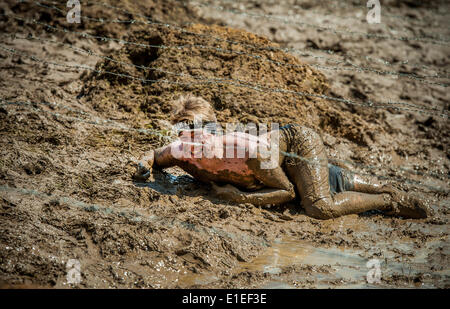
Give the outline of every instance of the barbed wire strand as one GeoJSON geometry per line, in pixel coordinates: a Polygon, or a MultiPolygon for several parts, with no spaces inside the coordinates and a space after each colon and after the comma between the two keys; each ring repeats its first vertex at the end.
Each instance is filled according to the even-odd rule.
{"type": "MultiPolygon", "coordinates": [[[[357,16],[347,15],[348,16],[337,15],[330,13],[325,14],[316,10],[310,8],[306,9],[299,5],[293,4],[289,4],[289,9],[296,9],[305,12],[311,13],[316,16],[325,17],[334,17],[340,21],[347,21],[348,19],[355,20],[361,23],[366,23],[367,21],[365,19],[366,15],[357,16]]],[[[444,34],[438,34],[434,35],[428,34],[424,34],[424,38],[439,39],[443,38],[446,39],[450,39],[444,34]]],[[[385,28],[385,31],[389,31],[390,33],[395,35],[397,33],[392,33],[392,26],[385,23],[380,23],[376,25],[385,28]]],[[[282,17],[290,18],[294,18],[305,17],[299,13],[284,15],[282,17]]],[[[230,3],[234,4],[239,3],[234,0],[222,0],[214,2],[216,3],[219,2],[221,6],[223,3],[230,3]]],[[[394,32],[398,32],[399,30],[404,33],[411,32],[411,30],[403,27],[402,28],[396,27],[394,32]]],[[[260,2],[260,4],[265,5],[279,5],[279,3],[272,3],[263,1],[265,2],[260,2]]],[[[409,28],[418,27],[422,27],[424,26],[411,25],[410,23],[409,28]]],[[[366,11],[369,8],[364,7],[366,11]]],[[[449,28],[443,28],[447,30],[449,28]]],[[[249,8],[244,8],[247,10],[249,8]]],[[[436,28],[435,26],[431,28],[436,28]]],[[[386,14],[382,14],[383,16],[386,14]]]]}
{"type": "MultiPolygon", "coordinates": [[[[81,19],[103,23],[118,23],[127,24],[142,23],[162,26],[180,31],[187,34],[213,38],[218,41],[224,41],[231,44],[249,46],[257,50],[278,50],[287,52],[296,53],[302,56],[306,56],[318,59],[325,59],[328,61],[338,64],[342,63],[347,64],[355,68],[354,71],[364,71],[373,72],[381,75],[410,76],[414,79],[437,78],[449,78],[450,75],[440,75],[436,73],[435,75],[418,75],[414,73],[410,73],[378,70],[372,67],[362,67],[347,60],[336,60],[332,58],[305,53],[301,50],[311,50],[315,51],[319,50],[328,54],[333,54],[334,52],[330,50],[314,49],[301,49],[273,47],[262,47],[237,41],[230,40],[206,34],[201,34],[187,30],[182,27],[166,23],[155,21],[144,15],[130,12],[120,8],[102,3],[88,2],[88,4],[95,5],[99,5],[121,11],[126,14],[138,16],[147,20],[145,22],[133,19],[129,20],[114,20],[99,18],[92,18],[84,15],[80,16],[81,19]]],[[[54,6],[43,5],[42,3],[35,1],[33,2],[38,6],[56,10],[65,16],[67,12],[54,6]]],[[[389,62],[383,59],[374,58],[377,62],[385,65],[392,66],[389,62]]],[[[429,67],[422,65],[418,66],[414,66],[412,67],[423,69],[423,68],[430,69],[429,67]]],[[[430,68],[433,70],[438,71],[447,72],[438,68],[430,68]]],[[[357,56],[346,51],[347,56],[357,56]]],[[[409,61],[402,61],[402,64],[409,64],[409,61]]],[[[375,62],[366,56],[365,59],[369,61],[375,62]]],[[[17,0],[21,2],[30,2],[26,0],[17,0]]],[[[328,69],[328,67],[318,66],[321,68],[328,69]]],[[[348,71],[353,69],[347,68],[348,71]]],[[[311,64],[310,65],[315,66],[315,64],[311,64]]]]}
{"type": "MultiPolygon", "coordinates": [[[[0,106],[11,105],[19,105],[28,106],[37,111],[41,111],[49,114],[53,116],[71,121],[77,121],[91,125],[128,131],[132,131],[145,134],[157,136],[159,140],[165,139],[170,142],[174,140],[174,137],[169,135],[167,130],[160,130],[138,129],[128,127],[120,123],[107,119],[102,119],[96,116],[97,120],[88,120],[81,118],[68,116],[38,108],[33,105],[41,104],[49,106],[56,106],[71,111],[78,112],[62,104],[46,102],[32,102],[8,101],[0,98],[0,106]],[[99,123],[99,119],[103,122],[115,124],[115,126],[110,126],[99,123]]],[[[381,166],[373,165],[368,165],[351,161],[332,158],[333,161],[358,167],[363,169],[376,170],[393,170],[397,169],[404,172],[421,176],[428,176],[442,180],[442,176],[446,176],[433,172],[424,172],[403,167],[397,165],[393,166],[385,165],[381,166]]],[[[403,177],[394,176],[378,175],[371,173],[357,172],[356,174],[363,176],[375,177],[379,179],[388,179],[400,182],[404,182],[425,187],[431,190],[441,192],[447,192],[440,187],[431,186],[418,181],[403,177]]],[[[328,167],[329,165],[329,159],[312,159],[304,157],[292,152],[284,152],[283,150],[282,154],[288,157],[299,159],[308,163],[328,167]],[[324,160],[324,163],[319,162],[324,160]]],[[[189,143],[193,145],[204,146],[203,144],[193,143],[189,143]]],[[[84,115],[88,113],[80,112],[84,115]]],[[[446,178],[450,177],[448,174],[446,178]]]]}
{"type": "MultiPolygon", "coordinates": [[[[343,8],[349,8],[353,9],[357,8],[366,9],[364,10],[371,9],[365,4],[357,4],[353,3],[349,4],[344,1],[340,0],[323,0],[321,1],[328,2],[335,2],[332,5],[333,8],[339,6],[343,8]]],[[[383,13],[383,15],[404,20],[405,19],[409,18],[409,19],[413,18],[413,17],[406,15],[398,15],[386,13],[387,14],[383,13]]],[[[262,4],[275,5],[279,5],[280,3],[279,1],[275,2],[266,1],[262,1],[260,0],[259,3],[262,4]]],[[[449,15],[449,12],[445,12],[434,11],[433,14],[438,14],[436,15],[444,16],[449,15]]],[[[235,0],[222,0],[220,1],[227,2],[232,2],[235,0]]],[[[316,1],[320,6],[324,3],[320,1],[316,1]]],[[[385,4],[382,6],[385,8],[389,8],[389,6],[385,4]]],[[[294,5],[288,4],[291,6],[299,6],[294,4],[292,4],[294,5]]],[[[449,27],[445,27],[444,29],[449,29],[449,27]]],[[[422,25],[425,26],[429,26],[427,25],[422,25]]]]}
{"type": "MultiPolygon", "coordinates": [[[[356,6],[355,4],[351,5],[347,3],[343,3],[343,1],[339,0],[327,0],[330,1],[335,2],[335,6],[339,6],[349,8],[353,8],[358,7],[367,9],[367,6],[365,5],[357,4],[356,6]]],[[[407,15],[398,15],[386,13],[387,16],[400,19],[411,18],[409,19],[413,18],[407,15]]],[[[449,14],[450,13],[446,12],[433,11],[433,14],[442,15],[440,16],[445,16],[449,14]]]]}
{"type": "MultiPolygon", "coordinates": [[[[267,59],[257,55],[245,52],[225,49],[197,44],[190,44],[186,45],[180,45],[176,46],[168,45],[151,45],[151,47],[160,48],[188,49],[194,47],[204,49],[214,50],[220,52],[240,55],[244,55],[280,66],[296,68],[303,68],[309,66],[324,70],[343,71],[355,71],[365,73],[374,73],[379,75],[395,77],[396,78],[403,77],[426,84],[448,87],[450,84],[439,82],[433,82],[426,80],[426,77],[431,78],[436,78],[436,76],[420,76],[416,74],[387,71],[383,71],[368,67],[363,67],[351,64],[352,68],[344,67],[332,67],[314,64],[293,64],[267,59]]],[[[61,32],[61,29],[47,24],[35,21],[34,23],[43,25],[47,28],[52,27],[53,30],[61,32]]],[[[127,45],[131,42],[123,40],[127,45]]],[[[22,18],[22,21],[30,23],[30,21],[24,20],[22,18]]],[[[349,64],[350,63],[342,61],[341,63],[349,64]]],[[[104,37],[108,39],[114,39],[116,38],[104,37]]],[[[73,31],[69,31],[73,33],[80,33],[73,31]]]]}
{"type": "MultiPolygon", "coordinates": [[[[63,43],[58,41],[36,37],[30,34],[26,37],[21,37],[14,33],[15,34],[5,34],[2,36],[10,37],[14,39],[20,39],[35,40],[43,42],[48,42],[56,44],[60,44],[75,51],[80,52],[103,59],[120,64],[128,66],[135,67],[139,69],[148,70],[152,70],[157,71],[171,75],[186,77],[193,77],[187,74],[181,73],[177,73],[161,69],[154,67],[139,65],[134,64],[113,59],[113,58],[101,55],[94,52],[92,50],[79,48],[67,43],[63,43]]],[[[256,86],[262,88],[267,88],[259,84],[253,84],[247,81],[242,80],[233,78],[206,78],[197,76],[195,78],[203,80],[227,81],[234,81],[242,84],[246,84],[252,86],[256,86]]],[[[421,110],[428,110],[432,111],[441,112],[435,108],[431,108],[412,104],[404,102],[396,102],[392,104],[394,104],[407,106],[421,110]]]]}
{"type": "Polygon", "coordinates": [[[159,130],[139,128],[135,128],[129,127],[119,122],[114,121],[109,119],[105,119],[100,117],[93,117],[96,119],[90,119],[90,120],[77,117],[68,116],[38,108],[32,105],[43,105],[57,107],[79,114],[84,115],[90,116],[92,118],[92,114],[77,110],[75,110],[67,106],[53,102],[32,102],[10,101],[0,98],[0,106],[6,106],[17,105],[28,106],[32,107],[35,111],[42,111],[56,117],[65,119],[71,121],[76,121],[105,128],[136,132],[141,133],[158,136],[159,139],[165,139],[169,141],[173,141],[173,138],[167,135],[167,132],[163,130],[159,130]]]}
{"type": "Polygon", "coordinates": [[[200,7],[207,7],[224,12],[230,13],[236,15],[242,15],[247,17],[256,18],[262,18],[270,20],[274,20],[285,24],[298,25],[309,27],[339,35],[363,36],[369,38],[382,39],[404,41],[417,41],[437,45],[446,46],[450,46],[450,40],[435,40],[424,37],[416,37],[412,36],[408,37],[400,37],[370,33],[359,31],[341,30],[337,30],[331,27],[327,27],[309,23],[296,21],[290,21],[283,17],[272,15],[263,14],[249,13],[234,9],[228,9],[223,7],[204,3],[200,3],[195,1],[190,1],[189,4],[194,4],[200,7]]]}
{"type": "Polygon", "coordinates": [[[166,79],[148,79],[132,76],[127,74],[111,72],[104,70],[98,70],[92,67],[86,66],[61,64],[44,60],[34,56],[30,56],[13,48],[11,49],[0,45],[0,48],[12,54],[19,55],[35,61],[62,67],[89,70],[100,74],[104,73],[120,77],[128,78],[141,81],[143,83],[150,83],[161,82],[188,86],[198,84],[220,84],[245,88],[261,92],[285,93],[292,94],[304,97],[312,97],[344,103],[350,105],[374,108],[390,108],[401,111],[419,112],[425,114],[447,118],[448,118],[448,114],[444,113],[433,113],[426,110],[415,107],[415,109],[405,107],[393,106],[397,104],[405,105],[405,103],[399,102],[375,102],[369,101],[362,103],[343,98],[331,97],[326,95],[276,88],[270,88],[259,85],[256,86],[252,84],[243,84],[235,82],[223,80],[213,80],[202,77],[198,77],[192,76],[192,78],[200,80],[200,82],[192,83],[170,81],[166,79]]]}
{"type": "MultiPolygon", "coordinates": [[[[141,65],[139,65],[114,59],[110,57],[98,54],[89,49],[78,48],[72,44],[54,40],[37,37],[30,34],[26,37],[20,37],[15,33],[10,34],[0,34],[0,36],[9,37],[13,39],[38,40],[37,41],[59,44],[71,49],[77,52],[80,52],[103,59],[116,63],[144,70],[151,70],[160,72],[165,73],[170,75],[186,77],[194,77],[189,74],[177,73],[161,69],[156,67],[152,67],[141,65]]],[[[195,77],[201,79],[221,81],[222,80],[236,81],[243,84],[251,84],[250,82],[238,79],[225,77],[221,78],[204,78],[200,76],[195,77]]],[[[159,48],[170,48],[171,46],[160,45],[159,48]]],[[[440,110],[434,109],[429,110],[439,111],[440,110]]],[[[151,45],[152,48],[158,45],[151,45]]],[[[417,106],[413,106],[421,108],[421,106],[417,106]]],[[[173,48],[177,48],[176,46],[173,48]]]]}
{"type": "MultiPolygon", "coordinates": [[[[357,71],[360,72],[370,72],[375,73],[379,75],[391,75],[399,77],[405,77],[411,79],[413,79],[426,84],[432,84],[441,86],[446,87],[450,84],[435,82],[430,82],[425,79],[425,77],[432,78],[437,78],[433,75],[427,76],[420,76],[416,74],[410,73],[394,72],[378,70],[373,68],[367,67],[362,67],[352,64],[350,65],[356,68],[329,67],[320,65],[312,64],[308,64],[316,68],[327,70],[357,71]]],[[[130,23],[141,22],[134,20],[110,20],[100,19],[88,17],[83,15],[84,16],[79,16],[83,19],[104,23],[109,22],[130,23]]],[[[39,6],[56,10],[64,14],[66,12],[54,6],[43,5],[39,2],[34,2],[39,6]]],[[[297,66],[295,65],[274,61],[269,59],[261,59],[265,61],[269,61],[278,65],[293,66],[297,66]]],[[[224,50],[225,52],[232,53],[236,53],[236,51],[228,50],[224,50]]],[[[199,45],[195,47],[206,48],[212,48],[205,46],[199,45]]],[[[259,56],[246,53],[248,55],[254,57],[259,57],[259,56]]],[[[349,62],[341,61],[339,62],[349,64],[349,62]]],[[[148,22],[144,22],[145,24],[149,24],[148,22]]],[[[190,46],[186,46],[187,48],[190,46]]]]}
{"type": "MultiPolygon", "coordinates": [[[[82,115],[92,116],[92,114],[77,110],[65,105],[60,103],[50,102],[8,101],[0,98],[0,105],[26,105],[31,106],[37,110],[39,110],[33,106],[36,105],[42,105],[56,107],[60,108],[82,115]]],[[[100,125],[99,120],[103,122],[115,124],[120,129],[131,131],[135,131],[140,133],[151,134],[149,135],[155,134],[159,137],[163,137],[171,141],[171,137],[167,135],[167,130],[158,130],[140,129],[130,128],[121,123],[116,122],[116,121],[99,117],[95,117],[96,119],[95,121],[91,121],[90,124],[100,125]]],[[[429,176],[437,178],[442,180],[443,175],[435,172],[423,172],[402,167],[403,166],[386,166],[389,168],[394,169],[398,168],[406,172],[407,172],[422,176],[429,176]]],[[[379,169],[381,166],[371,165],[361,165],[361,167],[368,169],[379,169]]],[[[354,166],[355,162],[343,160],[335,159],[338,162],[345,164],[350,164],[354,166]]],[[[63,116],[56,113],[48,112],[51,114],[57,116],[63,116]]],[[[82,120],[84,119],[78,118],[74,118],[77,120],[82,120]]],[[[284,154],[289,155],[288,152],[284,154]]],[[[450,177],[448,174],[446,178],[450,177]]],[[[49,111],[41,110],[47,112],[49,111]]]]}
{"type": "MultiPolygon", "coordinates": [[[[308,48],[298,49],[294,48],[272,47],[259,46],[243,41],[234,41],[207,34],[200,34],[186,30],[182,27],[168,23],[166,23],[155,21],[151,18],[145,15],[135,12],[131,12],[122,8],[98,1],[89,1],[87,5],[101,6],[115,10],[131,16],[135,15],[144,19],[150,23],[154,23],[180,31],[189,34],[209,37],[219,41],[224,41],[231,44],[242,45],[253,48],[257,50],[276,50],[301,53],[305,50],[307,50],[315,52],[320,51],[327,54],[336,54],[332,49],[308,48]]],[[[413,63],[409,60],[401,60],[401,64],[408,64],[415,68],[423,69],[424,68],[446,73],[450,73],[450,72],[440,68],[433,68],[426,66],[421,63],[413,63]]],[[[364,59],[376,63],[381,63],[388,66],[393,66],[390,62],[382,58],[364,56],[364,59]]],[[[347,51],[346,54],[350,56],[360,58],[360,55],[354,54],[347,51]]],[[[335,60],[332,58],[321,56],[315,56],[321,58],[325,58],[331,60],[335,60]]],[[[449,77],[450,75],[446,75],[445,77],[449,77]]],[[[347,59],[343,62],[349,61],[347,59]]],[[[315,55],[309,55],[313,57],[315,55]]]]}
{"type": "MultiPolygon", "coordinates": [[[[381,75],[390,75],[403,77],[407,77],[418,80],[423,80],[426,78],[450,78],[450,75],[441,75],[437,74],[433,75],[418,75],[414,73],[410,73],[390,71],[385,71],[373,68],[374,67],[364,67],[354,64],[347,60],[334,60],[333,58],[321,56],[317,56],[310,54],[301,53],[300,55],[307,56],[320,59],[323,58],[338,64],[344,63],[353,67],[356,69],[346,68],[346,70],[355,71],[363,71],[372,72],[381,75]]],[[[187,34],[200,36],[200,34],[196,33],[177,26],[159,22],[151,21],[144,15],[139,15],[139,17],[145,18],[148,20],[142,23],[147,24],[151,24],[165,26],[187,34]]],[[[209,35],[201,34],[201,36],[209,37],[221,41],[225,41],[232,44],[239,45],[245,45],[244,42],[229,40],[209,35]]],[[[93,21],[105,23],[107,20],[81,16],[82,20],[84,18],[93,21]]],[[[278,50],[300,53],[301,50],[299,50],[292,48],[281,48],[278,50]]],[[[329,70],[335,70],[338,68],[332,68],[313,64],[309,64],[319,68],[329,70]]],[[[130,20],[121,22],[128,23],[142,22],[143,21],[130,20]]],[[[274,50],[270,47],[257,48],[260,50],[274,50]]],[[[62,10],[55,8],[63,14],[66,13],[62,10]]],[[[330,50],[321,50],[329,54],[330,50]]],[[[278,65],[282,65],[284,63],[277,63],[278,65]]],[[[385,59],[382,63],[386,64],[385,59]]],[[[407,61],[401,62],[406,64],[407,61]]],[[[350,55],[352,54],[348,53],[346,54],[350,55]]]]}
{"type": "MultiPolygon", "coordinates": [[[[118,209],[108,206],[97,204],[87,203],[71,197],[49,195],[34,189],[19,188],[11,187],[7,185],[0,185],[0,192],[12,192],[24,195],[29,195],[40,198],[45,200],[49,199],[61,202],[74,209],[78,209],[90,212],[100,212],[108,216],[114,216],[123,217],[134,222],[139,222],[146,221],[152,224],[159,224],[164,227],[172,228],[174,226],[203,233],[212,236],[216,235],[219,236],[227,237],[234,240],[256,241],[250,237],[243,234],[237,234],[225,231],[217,227],[212,227],[198,226],[192,223],[174,218],[167,218],[155,215],[145,215],[133,209],[122,207],[118,209]]],[[[263,238],[256,236],[255,237],[262,245],[267,247],[270,244],[263,238]]],[[[146,186],[142,186],[142,184],[136,183],[136,185],[121,183],[134,188],[146,188],[146,186]]]]}

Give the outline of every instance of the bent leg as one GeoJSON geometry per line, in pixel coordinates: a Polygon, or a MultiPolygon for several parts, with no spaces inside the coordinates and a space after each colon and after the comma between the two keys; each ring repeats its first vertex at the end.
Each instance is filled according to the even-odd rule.
{"type": "Polygon", "coordinates": [[[280,189],[271,188],[267,188],[252,192],[246,192],[242,191],[235,187],[229,184],[222,187],[220,187],[213,183],[211,183],[213,190],[218,197],[228,200],[235,203],[250,203],[256,206],[271,205],[276,205],[285,203],[290,201],[295,198],[295,193],[292,188],[292,191],[280,189]]]}
{"type": "Polygon", "coordinates": [[[344,181],[346,184],[346,191],[353,191],[367,193],[375,194],[382,193],[390,193],[386,188],[386,183],[380,181],[374,177],[366,176],[359,175],[351,172],[350,170],[342,169],[342,173],[344,181]]]}
{"type": "Polygon", "coordinates": [[[377,179],[366,176],[354,175],[353,178],[353,185],[354,183],[353,189],[354,191],[368,193],[387,193],[384,189],[385,184],[377,180],[377,179]]]}
{"type": "MultiPolygon", "coordinates": [[[[304,159],[285,157],[284,168],[289,178],[295,185],[301,197],[303,207],[305,208],[307,214],[315,218],[326,219],[338,217],[343,215],[354,214],[376,209],[381,210],[390,210],[391,204],[391,199],[389,194],[370,194],[355,192],[342,192],[332,196],[330,192],[328,163],[324,145],[319,135],[311,129],[298,126],[290,128],[290,147],[289,151],[296,153],[304,159]]],[[[362,188],[371,191],[370,187],[362,188]]]]}
{"type": "MultiPolygon", "coordinates": [[[[374,194],[380,195],[381,194],[389,194],[391,202],[391,209],[386,209],[388,210],[387,214],[401,216],[411,218],[424,218],[432,216],[433,212],[429,205],[429,201],[420,197],[415,197],[397,189],[393,185],[386,182],[380,182],[374,177],[356,175],[347,170],[342,170],[343,181],[348,191],[353,191],[374,194]]],[[[335,196],[336,201],[337,196],[335,196]]]]}
{"type": "Polygon", "coordinates": [[[306,213],[310,216],[319,219],[329,219],[351,214],[356,214],[371,210],[391,210],[391,199],[389,194],[369,194],[349,191],[348,192],[344,192],[314,202],[307,200],[303,202],[306,213]]]}

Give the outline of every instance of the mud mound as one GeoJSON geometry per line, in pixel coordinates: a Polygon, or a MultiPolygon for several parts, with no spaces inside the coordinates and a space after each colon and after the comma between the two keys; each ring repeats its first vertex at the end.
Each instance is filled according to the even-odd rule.
{"type": "MultiPolygon", "coordinates": [[[[383,260],[383,282],[390,287],[413,287],[423,283],[436,287],[448,287],[448,193],[429,190],[424,186],[404,184],[410,192],[431,198],[438,217],[427,220],[405,220],[369,213],[322,221],[307,217],[297,202],[265,210],[246,204],[227,204],[211,194],[208,186],[198,183],[177,168],[155,173],[147,184],[132,183],[133,159],[149,149],[166,142],[137,128],[165,128],[170,117],[171,101],[186,93],[200,95],[213,103],[220,121],[303,123],[322,132],[329,156],[377,167],[367,171],[382,176],[407,176],[425,184],[444,186],[448,192],[449,146],[448,119],[384,108],[354,107],[312,96],[305,97],[288,91],[363,100],[386,101],[394,96],[389,92],[406,93],[397,99],[418,103],[430,99],[428,109],[442,102],[448,110],[448,92],[419,87],[409,88],[401,78],[387,89],[385,76],[374,75],[372,79],[339,70],[325,71],[329,80],[299,59],[278,50],[269,40],[251,33],[260,31],[261,24],[244,17],[241,27],[249,32],[220,27],[194,26],[181,29],[174,26],[188,22],[214,23],[223,12],[200,17],[183,2],[166,0],[130,1],[82,2],[82,24],[68,24],[61,11],[27,2],[8,1],[0,2],[0,12],[37,20],[38,24],[24,22],[9,16],[0,16],[0,30],[10,35],[2,37],[2,45],[19,50],[25,54],[64,65],[96,66],[97,73],[39,62],[2,50],[0,78],[0,105],[0,257],[0,286],[92,287],[149,287],[160,288],[191,287],[260,287],[279,281],[301,287],[365,286],[366,262],[373,257],[383,260]],[[81,283],[69,283],[67,276],[69,259],[77,259],[81,265],[81,283]],[[145,21],[141,14],[172,25],[111,22],[116,19],[145,21]],[[444,179],[405,174],[399,168],[404,166],[425,173],[439,173],[444,179]],[[73,31],[128,41],[135,44],[82,36],[73,31]],[[91,51],[92,55],[75,51],[66,45],[91,51]],[[30,33],[48,41],[26,38],[30,33]],[[11,35],[20,33],[21,40],[11,35]]],[[[385,58],[399,64],[400,50],[426,66],[447,65],[445,49],[430,55],[427,49],[414,47],[404,40],[388,48],[375,48],[369,39],[339,38],[339,46],[356,54],[385,58]]],[[[329,38],[325,32],[300,31],[299,27],[265,22],[270,31],[260,33],[288,48],[293,42],[283,43],[279,34],[293,32],[299,43],[320,42],[321,48],[331,49],[337,38],[329,38]]],[[[331,1],[328,7],[316,1],[309,6],[324,8],[323,13],[337,13],[331,1]]],[[[431,10],[416,8],[417,20],[429,15],[437,23],[431,10]]],[[[287,3],[276,3],[287,15],[294,8],[287,3]]],[[[54,5],[66,11],[66,0],[54,5]]],[[[406,11],[393,8],[392,14],[401,15],[406,11]]],[[[348,56],[351,63],[359,63],[355,56],[348,56]]],[[[401,64],[401,71],[411,69],[401,64]]]]}
{"type": "Polygon", "coordinates": [[[168,120],[167,114],[172,110],[171,102],[181,95],[190,93],[204,98],[213,104],[221,122],[266,123],[277,122],[282,125],[289,123],[300,123],[318,130],[322,129],[360,144],[368,144],[365,130],[372,131],[372,126],[349,112],[342,112],[337,104],[316,97],[327,93],[328,85],[324,75],[295,57],[279,50],[279,46],[262,37],[243,31],[217,26],[207,26],[195,24],[183,31],[171,28],[159,28],[138,30],[129,35],[127,41],[132,43],[113,53],[109,59],[99,62],[95,68],[100,71],[87,76],[84,91],[87,100],[96,110],[114,115],[114,111],[126,112],[143,121],[143,125],[160,128],[161,120],[168,120]]]}

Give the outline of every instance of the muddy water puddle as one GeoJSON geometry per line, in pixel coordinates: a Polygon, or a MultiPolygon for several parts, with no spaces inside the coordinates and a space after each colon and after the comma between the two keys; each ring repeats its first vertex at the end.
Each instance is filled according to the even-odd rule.
{"type": "Polygon", "coordinates": [[[330,286],[330,282],[340,281],[341,282],[351,282],[365,288],[367,284],[366,277],[368,269],[366,268],[367,259],[361,257],[358,252],[349,249],[327,248],[317,248],[312,245],[303,243],[293,239],[277,239],[269,249],[263,254],[251,262],[241,264],[241,271],[259,271],[273,275],[274,280],[265,283],[261,288],[297,288],[292,282],[305,282],[318,288],[330,286]],[[281,275],[284,269],[290,266],[301,266],[306,269],[306,276],[300,273],[290,277],[291,284],[276,280],[277,275],[281,275]]]}
{"type": "MultiPolygon", "coordinates": [[[[374,275],[378,264],[380,279],[399,275],[413,278],[419,275],[428,278],[438,276],[449,279],[450,275],[449,265],[444,266],[443,269],[430,272],[427,263],[427,256],[434,248],[441,246],[442,242],[430,242],[427,249],[421,251],[406,261],[396,261],[391,258],[367,258],[363,251],[359,251],[346,248],[321,248],[293,239],[277,239],[265,253],[248,263],[242,263],[240,271],[260,271],[272,275],[270,280],[261,285],[260,288],[294,288],[303,287],[328,288],[382,288],[391,286],[383,280],[378,281],[374,275]],[[283,276],[283,272],[290,266],[297,266],[298,273],[283,276]]],[[[413,287],[430,288],[434,287],[432,281],[422,280],[419,284],[412,279],[408,286],[413,287]]],[[[408,243],[392,244],[401,248],[411,250],[412,244],[408,243]]]]}
{"type": "MultiPolygon", "coordinates": [[[[435,288],[432,278],[437,276],[442,280],[449,280],[450,276],[449,264],[430,272],[427,260],[428,255],[437,247],[442,246],[442,242],[430,242],[424,250],[405,260],[396,260],[386,251],[386,256],[376,258],[377,262],[365,256],[371,255],[364,252],[347,248],[319,247],[294,239],[276,239],[270,248],[250,262],[242,262],[233,273],[249,272],[254,273],[259,272],[266,273],[269,279],[256,284],[255,288],[272,289],[319,288],[386,288],[399,287],[398,282],[394,282],[389,278],[401,276],[409,278],[401,287],[410,288],[435,288]],[[379,263],[380,281],[375,280],[375,263],[379,263]],[[419,283],[414,281],[418,275],[422,278],[419,283]],[[368,265],[368,261],[372,261],[372,266],[368,265]],[[372,275],[368,274],[372,270],[372,275]]],[[[179,280],[183,286],[198,285],[208,285],[220,279],[216,275],[210,274],[193,274],[179,280]]],[[[412,250],[413,243],[394,242],[389,245],[405,250],[412,250]]],[[[383,248],[387,244],[378,244],[383,248]]]]}

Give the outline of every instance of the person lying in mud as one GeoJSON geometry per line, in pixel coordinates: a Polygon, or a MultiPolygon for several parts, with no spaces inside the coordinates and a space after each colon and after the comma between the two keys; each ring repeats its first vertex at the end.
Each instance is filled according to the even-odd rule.
{"type": "Polygon", "coordinates": [[[150,175],[152,168],[163,168],[178,166],[198,180],[212,185],[213,190],[218,197],[236,203],[250,203],[258,206],[282,204],[294,200],[297,193],[307,215],[320,219],[328,219],[350,214],[356,214],[372,210],[380,210],[387,214],[411,218],[425,218],[432,213],[424,201],[412,197],[388,184],[383,184],[376,180],[354,174],[348,170],[328,163],[325,147],[319,134],[309,128],[299,125],[289,125],[259,136],[243,132],[220,134],[201,129],[193,129],[193,118],[200,116],[206,124],[216,124],[215,114],[210,104],[200,97],[187,96],[175,101],[176,108],[172,122],[188,125],[179,131],[179,139],[167,146],[149,151],[139,161],[133,178],[138,181],[146,181],[150,175]],[[258,149],[258,145],[267,145],[269,139],[276,135],[280,137],[271,151],[277,151],[276,164],[267,168],[268,159],[258,149]],[[218,145],[223,147],[212,147],[212,155],[196,155],[194,149],[196,144],[207,145],[218,145]],[[244,149],[244,156],[226,156],[223,152],[244,149]]]}

